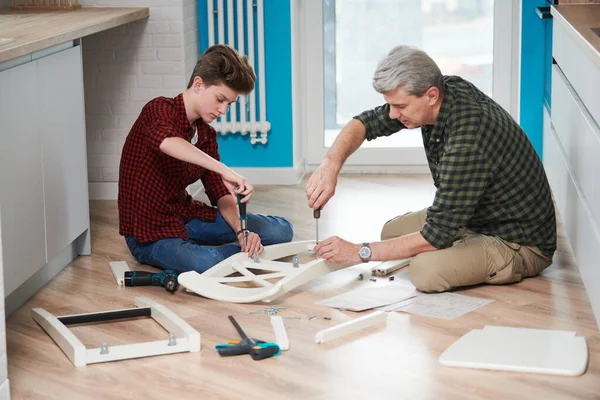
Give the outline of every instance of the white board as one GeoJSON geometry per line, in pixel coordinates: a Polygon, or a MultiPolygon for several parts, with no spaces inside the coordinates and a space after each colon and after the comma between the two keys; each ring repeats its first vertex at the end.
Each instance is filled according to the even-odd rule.
{"type": "Polygon", "coordinates": [[[588,360],[588,351],[585,337],[576,336],[576,332],[493,326],[486,326],[482,329],[472,330],[453,343],[439,358],[440,364],[448,366],[526,372],[575,376],[581,375],[586,371],[588,360]]]}

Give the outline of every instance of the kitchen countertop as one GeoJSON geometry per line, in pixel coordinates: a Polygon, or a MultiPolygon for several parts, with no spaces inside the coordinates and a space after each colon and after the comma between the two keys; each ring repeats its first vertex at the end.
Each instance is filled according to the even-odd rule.
{"type": "Polygon", "coordinates": [[[552,6],[551,12],[554,18],[565,26],[577,38],[583,43],[587,53],[596,65],[600,67],[600,35],[600,8],[600,4],[574,4],[570,5],[560,5],[552,6]],[[592,29],[597,28],[598,36],[592,29]]]}
{"type": "Polygon", "coordinates": [[[86,36],[134,21],[147,18],[149,14],[149,8],[103,8],[84,7],[75,10],[55,11],[20,11],[8,9],[0,9],[0,62],[7,61],[72,40],[86,36]],[[14,39],[2,42],[1,38],[14,39]]]}

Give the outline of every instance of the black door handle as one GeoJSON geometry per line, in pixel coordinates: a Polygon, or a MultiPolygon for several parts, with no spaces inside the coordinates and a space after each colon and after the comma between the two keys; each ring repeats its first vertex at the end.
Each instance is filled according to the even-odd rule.
{"type": "Polygon", "coordinates": [[[550,7],[536,7],[536,12],[540,19],[551,19],[552,17],[551,10],[550,12],[550,7]]]}

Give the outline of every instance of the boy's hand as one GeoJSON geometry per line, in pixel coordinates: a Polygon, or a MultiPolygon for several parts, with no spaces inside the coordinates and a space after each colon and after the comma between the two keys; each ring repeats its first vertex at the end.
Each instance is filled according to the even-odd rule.
{"type": "Polygon", "coordinates": [[[234,198],[237,203],[237,195],[240,194],[244,196],[240,202],[247,202],[253,194],[253,186],[248,183],[245,178],[229,168],[226,168],[225,170],[221,175],[223,182],[230,193],[234,198]]]}
{"type": "Polygon", "coordinates": [[[243,241],[243,234],[239,234],[237,238],[242,251],[247,252],[250,259],[253,257],[255,252],[262,254],[264,250],[261,240],[258,234],[249,231],[247,237],[247,246],[248,247],[244,248],[243,241]]]}

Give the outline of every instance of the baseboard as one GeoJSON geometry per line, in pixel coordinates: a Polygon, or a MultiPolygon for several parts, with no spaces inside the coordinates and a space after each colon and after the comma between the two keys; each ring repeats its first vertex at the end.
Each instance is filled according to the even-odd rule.
{"type": "MultiPolygon", "coordinates": [[[[243,176],[253,185],[293,185],[299,183],[302,179],[304,175],[304,168],[298,167],[291,167],[289,168],[234,168],[235,171],[243,176]]],[[[89,196],[90,200],[116,200],[118,196],[118,182],[89,182],[89,196]]],[[[201,181],[190,186],[190,193],[198,192],[202,188],[201,181]]]]}
{"type": "MultiPolygon", "coordinates": [[[[340,172],[348,174],[432,174],[428,166],[429,165],[422,165],[418,164],[410,165],[350,165],[348,164],[343,166],[340,172]]],[[[311,164],[307,166],[307,172],[312,172],[320,165],[311,164]]]]}
{"type": "MultiPolygon", "coordinates": [[[[315,170],[319,165],[309,165],[306,169],[302,167],[278,168],[234,168],[234,170],[246,178],[252,185],[294,185],[299,183],[303,178],[306,172],[315,170]]],[[[344,173],[367,174],[430,174],[430,168],[426,165],[373,166],[345,165],[340,172],[344,173]]],[[[89,182],[89,194],[90,200],[116,200],[118,195],[118,182],[89,182]]],[[[198,193],[202,188],[201,181],[190,186],[189,190],[191,194],[198,193]]]]}
{"type": "Polygon", "coordinates": [[[0,400],[10,400],[10,388],[9,379],[7,378],[1,383],[0,384],[0,400]]]}
{"type": "Polygon", "coordinates": [[[303,167],[292,167],[288,168],[234,168],[235,171],[243,176],[253,185],[294,185],[299,183],[303,178],[305,171],[303,167]]]}

